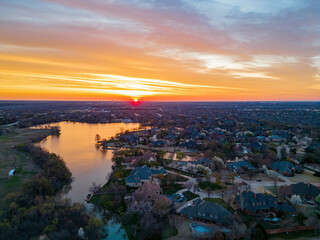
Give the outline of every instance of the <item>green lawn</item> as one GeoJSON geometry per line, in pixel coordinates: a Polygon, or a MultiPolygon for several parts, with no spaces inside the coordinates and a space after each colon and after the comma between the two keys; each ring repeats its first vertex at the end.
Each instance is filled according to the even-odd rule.
{"type": "Polygon", "coordinates": [[[208,201],[219,204],[225,208],[233,214],[236,211],[228,205],[223,199],[219,198],[204,198],[205,201],[208,201]]]}
{"type": "Polygon", "coordinates": [[[182,175],[190,176],[191,177],[198,177],[196,176],[198,175],[194,174],[187,172],[183,171],[173,168],[169,167],[165,167],[165,169],[179,173],[182,175]]]}
{"type": "Polygon", "coordinates": [[[184,177],[185,176],[170,173],[168,174],[168,178],[173,177],[171,178],[175,178],[175,181],[178,182],[187,182],[188,180],[188,178],[184,177]]]}
{"type": "Polygon", "coordinates": [[[204,190],[206,190],[208,188],[212,191],[218,190],[223,188],[224,187],[218,184],[214,183],[213,183],[206,181],[201,182],[199,183],[199,187],[204,190]]]}
{"type": "Polygon", "coordinates": [[[183,191],[183,195],[187,198],[187,201],[189,201],[198,197],[200,196],[196,194],[194,194],[194,193],[190,191],[189,193],[189,191],[185,191],[184,193],[183,191]]]}
{"type": "Polygon", "coordinates": [[[167,239],[173,236],[177,236],[178,234],[178,229],[169,224],[166,224],[163,229],[162,232],[162,239],[167,239]]]}
{"type": "Polygon", "coordinates": [[[173,194],[180,190],[184,188],[184,186],[180,184],[172,184],[174,185],[170,185],[164,186],[162,187],[164,195],[165,194],[169,194],[167,195],[173,194]]]}
{"type": "Polygon", "coordinates": [[[10,128],[11,133],[4,135],[0,136],[0,198],[1,200],[6,194],[14,192],[19,191],[21,187],[23,182],[27,179],[36,174],[39,168],[34,162],[30,154],[19,151],[14,147],[18,145],[30,143],[32,138],[36,138],[45,137],[50,134],[50,130],[46,129],[35,129],[21,128],[23,129],[10,128]],[[12,177],[8,176],[8,172],[14,168],[16,169],[16,174],[12,177]]]}
{"type": "Polygon", "coordinates": [[[320,232],[319,232],[315,234],[314,230],[307,230],[305,231],[293,232],[286,234],[287,233],[282,233],[269,235],[269,239],[275,239],[273,238],[282,239],[294,239],[298,238],[302,239],[307,239],[316,237],[320,236],[320,232]]]}

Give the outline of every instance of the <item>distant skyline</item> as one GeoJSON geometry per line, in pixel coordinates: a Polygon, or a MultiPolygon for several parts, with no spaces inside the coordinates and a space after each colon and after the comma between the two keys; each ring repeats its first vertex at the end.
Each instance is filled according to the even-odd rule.
{"type": "Polygon", "coordinates": [[[0,10],[0,99],[13,100],[85,100],[106,101],[115,100],[128,101],[136,99],[145,101],[320,101],[320,0],[145,0],[44,0],[2,0],[0,10]]]}

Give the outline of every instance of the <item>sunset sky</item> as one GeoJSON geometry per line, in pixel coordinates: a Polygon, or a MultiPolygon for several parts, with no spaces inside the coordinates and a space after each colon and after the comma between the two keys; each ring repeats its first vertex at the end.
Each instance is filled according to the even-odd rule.
{"type": "Polygon", "coordinates": [[[320,0],[314,0],[71,0],[0,0],[0,99],[65,100],[141,100],[182,101],[285,100],[320,100],[320,0]]]}

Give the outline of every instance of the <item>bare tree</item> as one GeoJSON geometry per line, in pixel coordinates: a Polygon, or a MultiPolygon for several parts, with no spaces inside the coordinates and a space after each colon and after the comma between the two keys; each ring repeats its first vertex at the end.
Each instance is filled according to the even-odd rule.
{"type": "Polygon", "coordinates": [[[209,199],[212,192],[211,188],[209,187],[206,188],[206,189],[208,196],[209,199]]]}
{"type": "Polygon", "coordinates": [[[101,188],[101,184],[96,184],[94,181],[91,186],[89,188],[89,192],[92,193],[98,192],[101,188]]]}
{"type": "Polygon", "coordinates": [[[194,185],[194,183],[190,180],[186,182],[185,185],[185,186],[188,190],[189,193],[190,191],[194,185]]]}
{"type": "Polygon", "coordinates": [[[198,183],[194,183],[193,188],[194,192],[193,190],[194,193],[199,190],[199,188],[198,183]]]}

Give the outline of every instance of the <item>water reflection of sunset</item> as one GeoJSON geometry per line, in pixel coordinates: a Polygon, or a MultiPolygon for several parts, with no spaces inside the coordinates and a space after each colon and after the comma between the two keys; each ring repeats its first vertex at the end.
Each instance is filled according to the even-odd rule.
{"type": "Polygon", "coordinates": [[[98,134],[103,138],[107,139],[114,136],[122,131],[129,130],[139,127],[139,124],[133,123],[126,124],[122,123],[100,124],[74,123],[63,122],[58,124],[61,128],[61,134],[59,137],[51,136],[46,140],[41,143],[41,145],[51,152],[58,154],[64,159],[74,178],[72,185],[72,189],[68,194],[68,196],[75,200],[82,202],[87,193],[89,188],[93,182],[100,184],[104,184],[106,180],[106,177],[111,170],[113,153],[112,150],[103,151],[95,147],[95,135],[98,134]]]}

